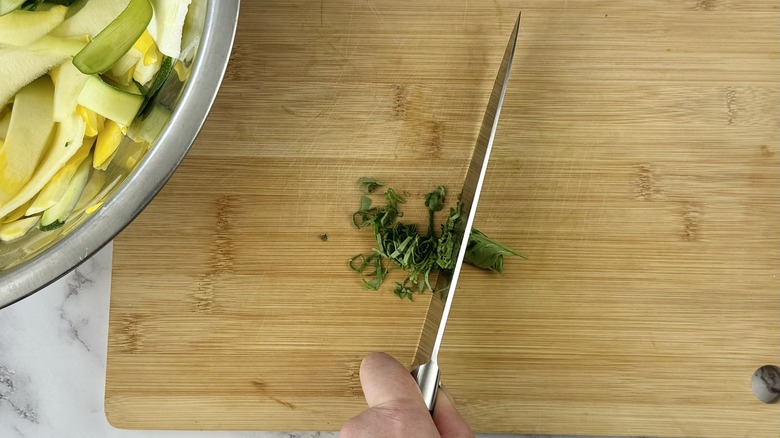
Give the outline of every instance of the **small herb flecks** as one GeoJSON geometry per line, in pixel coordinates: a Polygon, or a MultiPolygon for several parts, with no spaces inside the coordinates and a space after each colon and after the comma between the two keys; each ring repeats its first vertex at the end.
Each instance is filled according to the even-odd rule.
{"type": "Polygon", "coordinates": [[[321,233],[319,237],[321,241],[326,242],[328,241],[328,235],[325,233],[322,234],[321,233]]]}
{"type": "MultiPolygon", "coordinates": [[[[435,213],[444,209],[447,191],[441,186],[425,195],[424,201],[428,211],[428,229],[425,235],[419,233],[416,226],[398,221],[403,215],[398,205],[405,203],[408,194],[400,195],[390,187],[384,192],[385,206],[377,207],[368,195],[383,185],[373,178],[360,178],[359,182],[364,188],[360,208],[353,216],[353,222],[357,228],[371,227],[377,245],[370,255],[359,254],[349,260],[349,267],[360,275],[365,287],[372,290],[378,290],[389,270],[388,264],[405,272],[407,276],[403,282],[395,282],[394,292],[399,298],[412,300],[415,293],[422,293],[426,289],[434,291],[429,277],[434,270],[452,271],[455,267],[459,245],[457,234],[462,220],[463,208],[460,196],[442,226],[440,236],[436,236],[434,223],[435,213]]],[[[492,270],[503,275],[503,256],[508,255],[523,256],[507,247],[496,242],[474,228],[467,244],[464,261],[480,268],[492,270]]]]}

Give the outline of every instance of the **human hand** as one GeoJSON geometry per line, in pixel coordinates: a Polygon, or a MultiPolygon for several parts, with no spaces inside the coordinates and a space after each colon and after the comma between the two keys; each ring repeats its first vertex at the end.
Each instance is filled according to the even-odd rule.
{"type": "Polygon", "coordinates": [[[368,408],[348,421],[340,431],[339,438],[474,438],[474,433],[458,412],[451,397],[444,388],[440,388],[433,415],[428,411],[416,382],[403,365],[385,353],[371,353],[362,360],[360,371],[360,378],[368,408]]]}

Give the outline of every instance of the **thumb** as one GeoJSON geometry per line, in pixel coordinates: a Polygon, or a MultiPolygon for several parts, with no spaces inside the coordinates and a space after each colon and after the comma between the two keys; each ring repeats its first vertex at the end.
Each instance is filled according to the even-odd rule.
{"type": "Polygon", "coordinates": [[[360,378],[366,401],[369,408],[384,405],[391,402],[402,401],[406,403],[411,403],[414,408],[420,407],[427,410],[420,391],[410,372],[400,363],[391,356],[384,353],[371,353],[362,360],[360,371],[360,378]]]}
{"type": "Polygon", "coordinates": [[[366,400],[369,408],[351,419],[344,426],[338,436],[346,438],[376,438],[441,437],[438,432],[415,381],[405,367],[389,355],[382,353],[372,353],[365,357],[361,364],[360,378],[366,400]]]}

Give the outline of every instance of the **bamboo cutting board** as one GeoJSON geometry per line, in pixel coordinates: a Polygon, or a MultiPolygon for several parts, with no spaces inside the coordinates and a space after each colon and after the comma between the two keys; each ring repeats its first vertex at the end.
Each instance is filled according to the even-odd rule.
{"type": "Polygon", "coordinates": [[[507,260],[505,278],[467,268],[456,297],[440,359],[444,381],[475,430],[487,432],[734,437],[777,437],[780,430],[780,407],[759,402],[751,392],[751,375],[761,365],[780,365],[780,165],[778,157],[780,94],[780,14],[777,1],[377,1],[244,1],[234,52],[222,91],[194,148],[164,190],[115,243],[105,412],[113,425],[128,428],[304,430],[336,430],[364,406],[357,373],[361,357],[373,350],[387,351],[409,366],[415,356],[430,297],[427,293],[412,302],[398,300],[389,289],[367,292],[346,265],[347,258],[372,248],[371,232],[353,228],[350,215],[359,206],[358,176],[373,176],[410,193],[406,219],[425,223],[421,195],[441,184],[458,193],[506,40],[518,11],[523,12],[519,44],[477,220],[478,228],[531,258],[507,260]]]}

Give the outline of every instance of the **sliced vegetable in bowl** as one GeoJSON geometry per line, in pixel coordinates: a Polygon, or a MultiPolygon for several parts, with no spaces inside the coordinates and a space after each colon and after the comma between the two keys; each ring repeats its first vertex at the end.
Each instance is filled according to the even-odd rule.
{"type": "Polygon", "coordinates": [[[50,9],[39,11],[33,11],[21,10],[0,16],[0,44],[25,47],[29,45],[48,34],[63,22],[68,11],[68,7],[60,5],[54,5],[50,9]]]}
{"type": "MultiPolygon", "coordinates": [[[[54,86],[53,118],[54,124],[49,142],[32,177],[11,201],[0,204],[0,233],[5,241],[0,241],[0,308],[29,296],[72,270],[109,242],[143,210],[165,184],[188,152],[208,116],[225,74],[238,24],[239,0],[183,0],[189,4],[183,28],[180,55],[175,59],[166,56],[155,47],[156,52],[148,52],[148,41],[136,41],[133,45],[146,55],[147,66],[158,63],[153,79],[141,85],[133,76],[139,65],[122,77],[109,71],[98,76],[101,81],[123,92],[143,95],[143,101],[136,117],[127,127],[77,103],[87,80],[63,67],[118,16],[129,5],[129,0],[77,0],[70,5],[64,21],[50,33],[26,47],[0,45],[0,150],[4,148],[18,90],[46,75],[54,86]],[[41,217],[57,204],[64,211],[72,208],[72,188],[80,189],[81,194],[64,223],[54,231],[41,231],[41,217]],[[83,172],[85,166],[89,173],[86,184],[81,188],[83,172]],[[110,122],[120,127],[121,137],[117,145],[116,128],[110,122]],[[82,141],[62,140],[71,136],[82,141]],[[68,195],[69,202],[60,203],[68,195]]],[[[27,0],[20,6],[34,12],[47,10],[53,6],[38,0],[27,0]]],[[[53,209],[48,216],[52,224],[62,221],[53,209]]],[[[0,0],[0,6],[7,6],[7,0],[0,0]]],[[[71,0],[55,0],[66,4],[71,0]]],[[[152,34],[148,26],[144,34],[152,34]]]]}
{"type": "Polygon", "coordinates": [[[138,147],[126,135],[140,113],[160,90],[178,60],[168,54],[180,56],[183,30],[191,0],[29,0],[21,2],[0,0],[0,154],[0,256],[3,244],[21,238],[33,230],[50,231],[60,228],[75,214],[92,211],[103,201],[95,196],[103,191],[97,184],[116,180],[105,175],[117,155],[124,156],[118,167],[126,171],[139,161],[139,154],[149,149],[155,135],[133,135],[134,139],[143,144],[138,147]],[[91,191],[94,199],[82,199],[91,191]]]}
{"type": "Polygon", "coordinates": [[[126,54],[141,37],[153,16],[153,10],[149,0],[131,0],[125,9],[83,49],[73,58],[72,62],[79,70],[86,74],[97,74],[104,73],[111,68],[120,58],[126,54]]]}
{"type": "MultiPolygon", "coordinates": [[[[0,203],[0,309],[32,294],[76,267],[109,242],[143,210],[165,184],[186,155],[204,123],[222,82],[230,56],[238,20],[239,0],[152,0],[153,18],[162,3],[176,2],[187,7],[178,56],[172,57],[158,46],[150,24],[124,55],[107,72],[95,75],[84,74],[70,61],[126,9],[130,0],[53,0],[68,7],[64,21],[49,33],[27,46],[0,45],[0,150],[4,150],[12,119],[19,108],[16,98],[21,89],[41,78],[49,79],[54,88],[52,100],[52,127],[42,155],[31,177],[11,199],[0,203]],[[94,101],[95,94],[120,92],[132,95],[118,94],[135,102],[142,97],[140,106],[131,124],[125,126],[114,118],[121,118],[124,109],[94,101]],[[94,91],[82,93],[93,75],[97,80],[94,91]]],[[[56,6],[40,0],[28,0],[7,11],[45,12],[56,6]]],[[[8,0],[0,0],[0,8],[9,5],[8,0]]]]}

